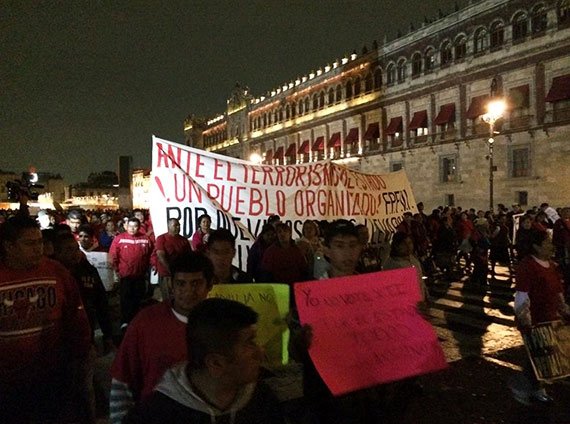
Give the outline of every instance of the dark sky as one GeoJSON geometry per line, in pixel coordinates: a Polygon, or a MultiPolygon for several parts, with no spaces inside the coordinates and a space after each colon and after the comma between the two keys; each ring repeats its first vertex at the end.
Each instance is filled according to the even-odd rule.
{"type": "MultiPolygon", "coordinates": [[[[139,0],[79,1],[5,0],[0,3],[0,169],[20,172],[34,165],[38,171],[60,172],[68,184],[86,180],[88,173],[116,169],[118,155],[132,155],[136,167],[150,167],[151,134],[175,141],[183,141],[183,121],[189,113],[207,117],[224,112],[226,99],[237,81],[248,86],[254,97],[356,50],[359,54],[364,44],[370,48],[373,39],[381,41],[385,32],[391,39],[399,29],[405,31],[413,21],[417,28],[425,17],[436,18],[439,7],[446,13],[454,10],[455,0],[373,0],[351,1],[323,0],[229,0],[159,1],[139,0]]],[[[468,0],[457,1],[462,8],[468,0]]]]}

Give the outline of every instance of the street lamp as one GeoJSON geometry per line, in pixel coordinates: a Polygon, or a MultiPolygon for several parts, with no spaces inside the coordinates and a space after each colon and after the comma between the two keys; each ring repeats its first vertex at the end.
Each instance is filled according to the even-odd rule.
{"type": "Polygon", "coordinates": [[[488,103],[487,108],[488,112],[482,116],[482,120],[490,126],[490,135],[488,140],[489,158],[490,168],[489,185],[490,183],[489,198],[490,210],[493,211],[494,176],[493,153],[493,148],[495,132],[494,127],[497,120],[503,117],[506,106],[505,102],[502,100],[495,100],[488,103]]]}
{"type": "Polygon", "coordinates": [[[263,160],[263,159],[259,153],[255,152],[249,156],[249,161],[252,163],[257,164],[261,164],[263,160]]]}

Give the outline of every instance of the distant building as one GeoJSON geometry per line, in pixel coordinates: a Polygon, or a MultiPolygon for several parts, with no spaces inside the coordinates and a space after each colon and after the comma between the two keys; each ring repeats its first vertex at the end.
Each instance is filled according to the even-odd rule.
{"type": "Polygon", "coordinates": [[[396,39],[337,60],[283,84],[262,96],[253,96],[246,87],[236,86],[230,96],[225,112],[209,119],[188,118],[184,124],[186,144],[205,150],[246,159],[256,151],[267,164],[295,164],[330,158],[367,173],[385,173],[405,168],[418,201],[422,200],[429,208],[444,204],[488,209],[489,205],[489,126],[480,120],[492,95],[507,101],[507,111],[496,127],[500,134],[494,135],[494,203],[534,205],[546,202],[557,206],[570,204],[570,69],[570,0],[487,0],[470,3],[466,8],[440,18],[396,39]]]}
{"type": "Polygon", "coordinates": [[[143,170],[142,168],[138,170],[134,170],[132,174],[132,184],[133,190],[132,194],[133,204],[133,208],[146,209],[150,209],[150,195],[151,173],[150,169],[143,170]]]}

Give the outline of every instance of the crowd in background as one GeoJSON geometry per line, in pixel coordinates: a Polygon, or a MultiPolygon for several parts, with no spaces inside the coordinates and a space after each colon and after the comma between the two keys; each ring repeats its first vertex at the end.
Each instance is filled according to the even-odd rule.
{"type": "MultiPolygon", "coordinates": [[[[418,285],[425,305],[429,305],[429,285],[468,277],[467,282],[483,286],[495,281],[497,263],[507,268],[511,281],[515,276],[515,267],[519,262],[516,278],[527,282],[517,287],[517,293],[530,293],[527,274],[542,272],[525,261],[530,256],[546,262],[545,269],[553,258],[551,272],[545,278],[557,294],[556,275],[562,275],[567,295],[570,284],[570,207],[555,209],[546,204],[524,211],[516,204],[510,210],[499,204],[497,213],[457,207],[439,207],[426,216],[421,202],[416,213],[406,212],[394,234],[385,234],[343,219],[332,222],[305,220],[301,233],[294,241],[292,227],[278,216],[269,217],[249,251],[246,269],[240,270],[232,264],[236,251],[236,239],[227,229],[211,229],[212,219],[207,215],[199,216],[196,230],[189,239],[180,235],[180,221],[173,219],[168,220],[168,232],[156,237],[150,217],[144,210],[40,211],[34,219],[7,211],[0,211],[3,276],[0,285],[10,288],[20,269],[30,278],[38,278],[43,273],[65,281],[64,296],[72,296],[70,285],[76,285],[85,313],[85,326],[74,330],[75,349],[80,359],[93,354],[85,347],[94,341],[94,329],[101,329],[104,353],[119,348],[111,372],[110,416],[113,422],[148,422],[143,409],[123,420],[140,400],[151,395],[153,389],[170,366],[186,359],[189,342],[187,335],[188,314],[198,303],[202,303],[213,284],[252,283],[295,283],[414,266],[418,275],[418,285]],[[115,289],[120,299],[120,317],[113,317],[108,306],[109,286],[106,290],[97,271],[87,259],[89,252],[108,252],[115,274],[115,289]],[[42,255],[58,262],[46,262],[34,255],[40,242],[42,255]],[[156,274],[160,293],[148,281],[156,274]],[[18,244],[23,233],[30,248],[18,244]],[[35,238],[35,228],[41,228],[41,240],[35,238]]],[[[313,367],[307,353],[311,338],[310,329],[297,325],[293,314],[290,324],[294,333],[292,345],[293,356],[305,365],[305,388],[322,422],[343,416],[342,411],[330,403],[332,397],[313,367]]],[[[528,328],[547,307],[535,299],[520,296],[514,305],[518,320],[528,328]]],[[[6,382],[17,377],[0,365],[0,401],[17,399],[30,387],[28,383],[7,389],[6,382]]],[[[79,421],[93,422],[95,414],[92,384],[77,387],[77,393],[88,393],[80,401],[91,406],[81,410],[79,421]]],[[[59,404],[46,390],[36,390],[38,411],[60,414],[53,407],[59,404]]],[[[195,364],[196,370],[207,369],[211,378],[202,387],[207,391],[219,364],[195,364]]],[[[18,300],[19,293],[15,288],[11,298],[4,296],[4,313],[18,300]]],[[[378,400],[379,391],[369,392],[350,401],[369,403],[371,397],[378,400]]],[[[66,321],[59,324],[65,331],[60,334],[64,346],[70,334],[66,321]]],[[[155,399],[154,409],[168,407],[170,400],[155,399]]],[[[68,318],[72,311],[61,311],[55,320],[68,318]]],[[[44,366],[57,362],[53,357],[37,362],[44,366]]],[[[247,328],[256,320],[250,316],[242,328],[247,328]]],[[[10,364],[18,364],[18,359],[6,354],[10,364]]],[[[196,385],[206,375],[196,371],[196,385]]],[[[56,376],[47,372],[48,378],[64,378],[64,371],[56,376]]],[[[88,382],[89,366],[82,368],[88,382]]],[[[235,369],[223,368],[227,373],[238,373],[235,369]]],[[[224,414],[224,408],[219,410],[210,414],[224,414]]],[[[365,405],[361,410],[374,415],[365,405]]],[[[548,318],[555,317],[550,306],[548,318]]],[[[557,309],[563,316],[568,309],[557,309]]],[[[80,325],[81,319],[75,319],[74,326],[80,325]]],[[[207,310],[199,313],[217,315],[207,310]]],[[[173,374],[170,379],[183,378],[173,374]]]]}

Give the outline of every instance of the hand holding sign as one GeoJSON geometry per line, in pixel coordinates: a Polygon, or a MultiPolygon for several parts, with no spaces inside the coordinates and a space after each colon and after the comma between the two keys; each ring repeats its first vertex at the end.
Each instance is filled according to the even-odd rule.
{"type": "Polygon", "coordinates": [[[416,304],[421,300],[415,268],[406,268],[376,273],[295,284],[295,296],[301,322],[310,324],[313,328],[313,342],[309,353],[319,373],[333,394],[338,395],[378,384],[442,369],[448,366],[431,325],[417,313],[416,304]]]}

